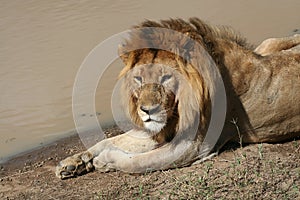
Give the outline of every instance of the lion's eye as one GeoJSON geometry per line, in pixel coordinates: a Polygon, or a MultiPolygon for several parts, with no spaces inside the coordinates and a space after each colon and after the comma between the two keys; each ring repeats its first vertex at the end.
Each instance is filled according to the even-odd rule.
{"type": "Polygon", "coordinates": [[[161,84],[165,84],[166,83],[170,80],[172,76],[170,75],[164,75],[161,79],[161,84]]]}
{"type": "Polygon", "coordinates": [[[142,77],[140,76],[134,76],[134,79],[137,84],[138,82],[138,85],[142,85],[142,77]]]}

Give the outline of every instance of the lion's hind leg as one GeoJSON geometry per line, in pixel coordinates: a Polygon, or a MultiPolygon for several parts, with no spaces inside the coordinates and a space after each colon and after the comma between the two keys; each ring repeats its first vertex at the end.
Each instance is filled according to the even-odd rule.
{"type": "Polygon", "coordinates": [[[80,153],[69,157],[61,161],[60,162],[57,166],[56,169],[56,176],[62,179],[70,178],[79,175],[92,171],[94,168],[93,163],[92,165],[93,156],[90,152],[86,151],[81,153],[80,153]]]}
{"type": "Polygon", "coordinates": [[[299,50],[300,40],[300,34],[296,34],[293,36],[281,38],[270,38],[263,41],[254,51],[256,53],[260,55],[265,56],[282,51],[287,50],[293,50],[291,51],[299,50]]]}

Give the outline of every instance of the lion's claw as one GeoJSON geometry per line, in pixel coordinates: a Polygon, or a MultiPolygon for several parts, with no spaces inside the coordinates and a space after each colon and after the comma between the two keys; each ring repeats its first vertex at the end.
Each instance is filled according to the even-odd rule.
{"type": "Polygon", "coordinates": [[[69,167],[68,165],[66,169],[69,171],[73,171],[77,168],[73,165],[70,165],[69,167]]]}
{"type": "Polygon", "coordinates": [[[92,158],[93,158],[92,154],[88,152],[84,152],[84,153],[77,154],[73,156],[71,156],[63,160],[57,165],[56,170],[56,176],[62,179],[70,178],[79,175],[86,173],[93,170],[92,158]]]}

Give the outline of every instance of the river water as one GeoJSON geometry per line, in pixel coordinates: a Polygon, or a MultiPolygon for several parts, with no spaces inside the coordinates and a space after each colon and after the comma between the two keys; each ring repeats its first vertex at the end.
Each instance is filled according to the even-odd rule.
{"type": "MultiPolygon", "coordinates": [[[[154,0],[150,1],[142,0],[111,0],[91,1],[87,0],[71,1],[53,0],[49,1],[29,0],[12,0],[8,1],[1,1],[0,12],[0,129],[0,162],[5,161],[8,157],[45,144],[74,133],[75,127],[72,112],[72,92],[76,75],[84,59],[94,47],[112,35],[128,29],[133,25],[146,19],[158,20],[173,17],[189,18],[195,16],[215,24],[230,25],[240,32],[252,42],[256,44],[268,37],[280,37],[293,34],[300,26],[300,5],[299,0],[289,0],[285,1],[273,0],[258,1],[260,0],[245,1],[233,0],[228,1],[218,0],[211,1],[197,0],[192,1],[154,0]]],[[[96,117],[104,127],[113,123],[110,104],[112,88],[116,82],[116,77],[122,66],[121,60],[116,60],[102,78],[98,87],[96,95],[96,113],[81,113],[82,117],[96,117]]]]}

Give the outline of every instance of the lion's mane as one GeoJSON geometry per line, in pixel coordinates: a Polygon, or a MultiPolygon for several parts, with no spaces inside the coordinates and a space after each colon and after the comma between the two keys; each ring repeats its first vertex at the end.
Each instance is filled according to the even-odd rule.
{"type": "Polygon", "coordinates": [[[179,119],[176,132],[181,132],[194,125],[195,119],[199,118],[199,132],[204,136],[208,126],[211,114],[211,98],[214,92],[213,83],[214,79],[208,74],[207,69],[213,61],[219,63],[221,54],[218,49],[217,40],[221,38],[226,39],[250,49],[253,48],[247,44],[245,39],[241,37],[231,29],[226,27],[213,27],[196,18],[192,18],[187,22],[181,19],[174,19],[162,21],[159,23],[151,21],[146,21],[139,25],[134,27],[137,31],[131,33],[130,37],[120,48],[120,56],[126,65],[120,73],[119,78],[125,77],[125,82],[122,89],[125,94],[123,95],[126,109],[131,113],[131,118],[140,118],[136,113],[136,103],[132,97],[129,83],[126,79],[126,74],[139,64],[149,62],[148,54],[153,54],[174,60],[177,63],[168,65],[179,72],[190,85],[193,90],[188,90],[185,85],[179,86],[178,96],[176,98],[178,101],[178,111],[179,119]],[[166,40],[179,44],[182,49],[175,45],[165,44],[166,40]],[[199,43],[201,47],[200,49],[191,42],[191,39],[199,43]],[[196,55],[201,55],[204,59],[193,60],[196,55]],[[212,60],[207,59],[207,51],[213,58],[212,60]],[[201,72],[207,72],[200,74],[196,66],[202,67],[201,72]],[[150,48],[140,48],[144,46],[147,47],[160,47],[160,49],[150,48]],[[173,30],[172,32],[164,31],[166,30],[173,30]],[[153,27],[158,29],[151,30],[153,27]],[[173,34],[177,32],[182,34],[173,34]]]}

